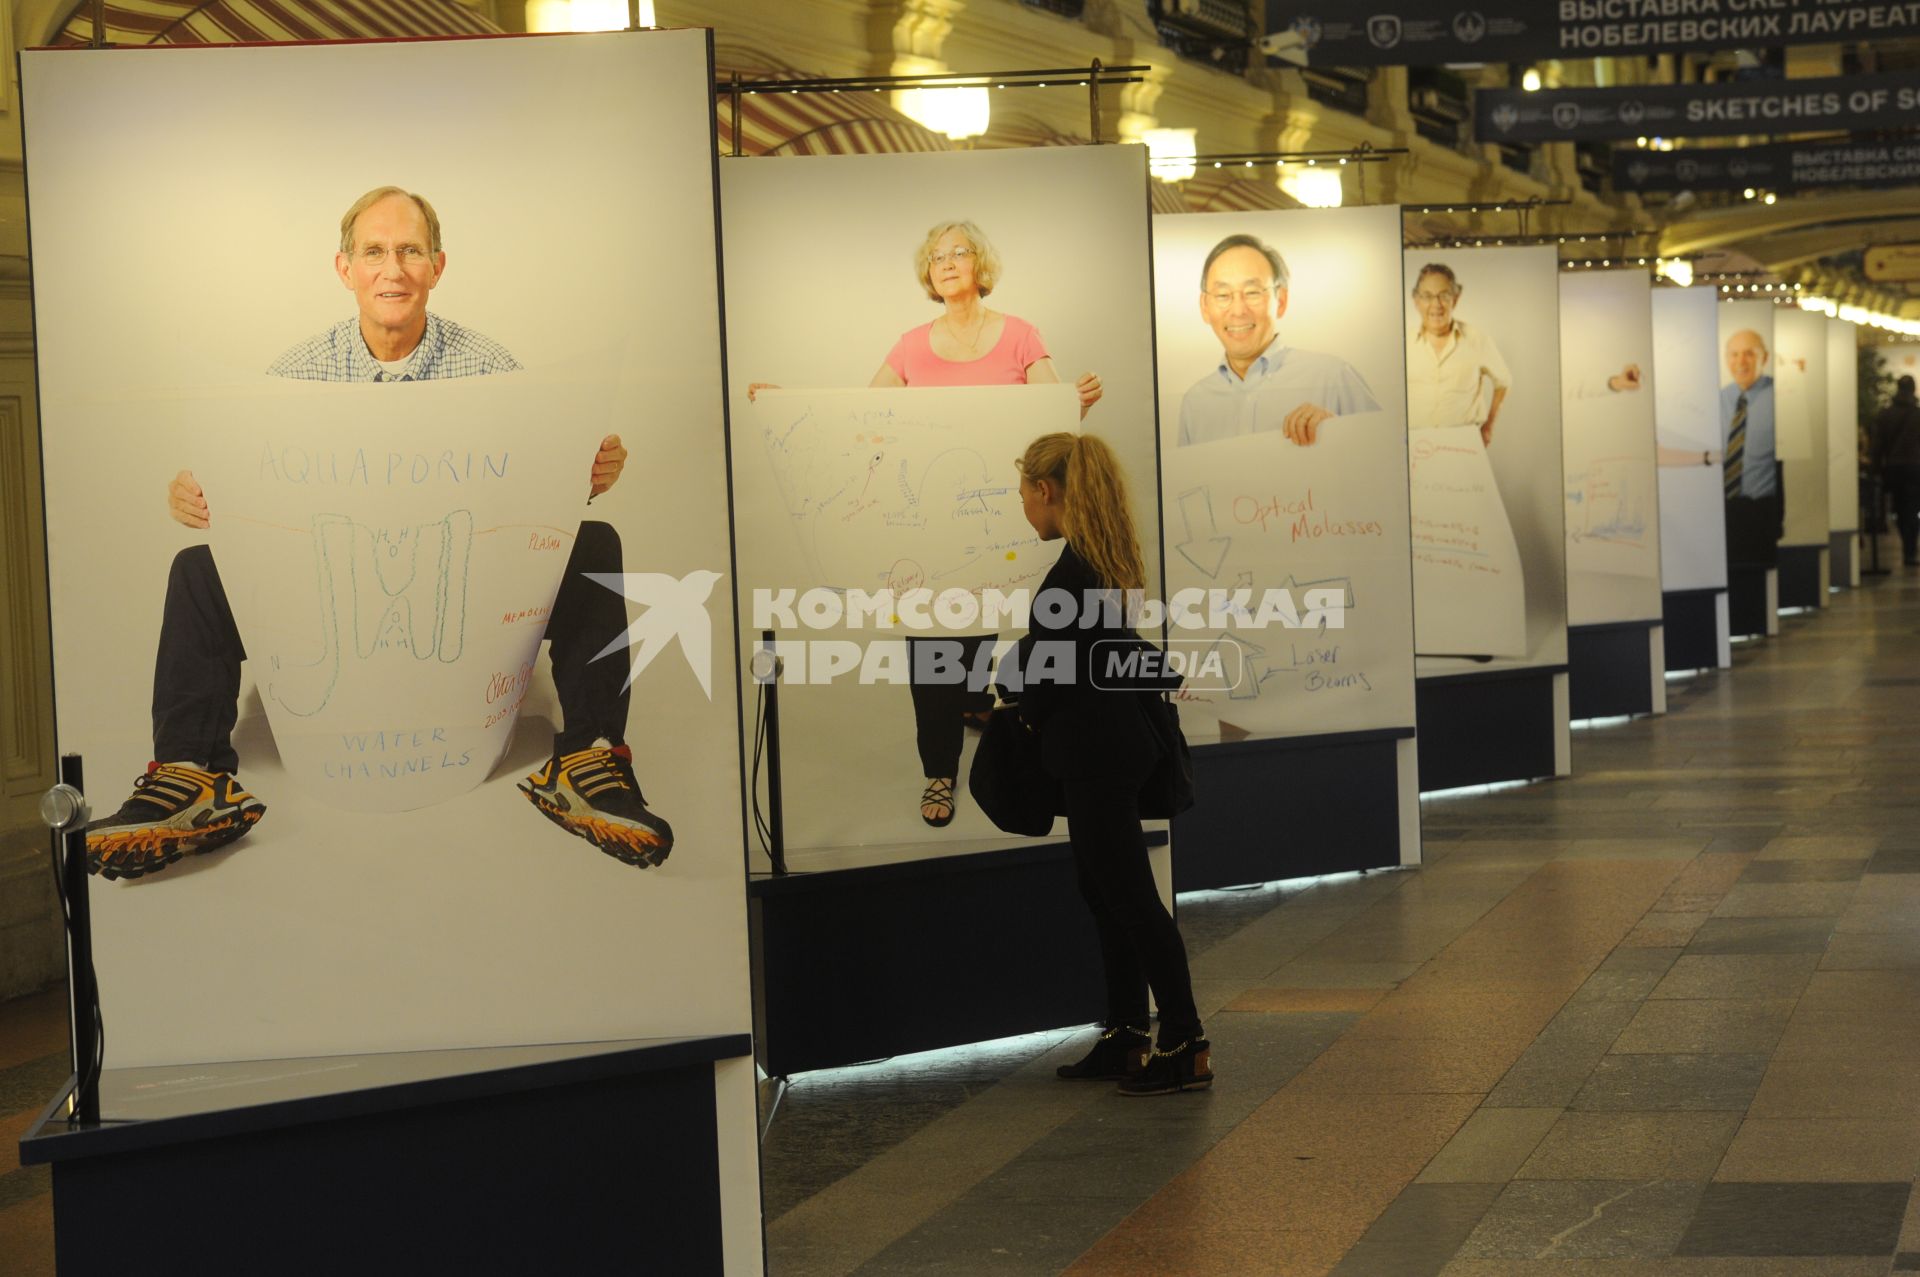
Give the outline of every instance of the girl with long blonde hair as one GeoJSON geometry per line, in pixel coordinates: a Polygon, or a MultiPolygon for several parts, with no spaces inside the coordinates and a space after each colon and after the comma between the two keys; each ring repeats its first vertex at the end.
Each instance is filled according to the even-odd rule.
{"type": "Polygon", "coordinates": [[[1145,586],[1145,572],[1125,476],[1112,450],[1097,436],[1059,433],[1035,439],[1018,462],[1023,511],[1041,539],[1066,542],[1032,609],[1032,627],[1018,651],[1020,719],[1040,737],[1042,766],[1061,783],[1079,887],[1095,921],[1107,987],[1106,1028],[1085,1058],[1056,1070],[1067,1079],[1117,1079],[1123,1095],[1149,1095],[1203,1088],[1211,1084],[1210,1047],[1196,1011],[1184,943],[1155,886],[1140,820],[1140,790],[1166,748],[1149,721],[1145,688],[1116,686],[1097,677],[1096,654],[1141,644],[1124,601],[1137,601],[1145,586]],[[1158,1044],[1149,1048],[1148,990],[1161,1009],[1158,1044]],[[1064,591],[1072,607],[1041,607],[1049,591],[1064,591]],[[1095,608],[1097,623],[1081,622],[1095,608]]]}

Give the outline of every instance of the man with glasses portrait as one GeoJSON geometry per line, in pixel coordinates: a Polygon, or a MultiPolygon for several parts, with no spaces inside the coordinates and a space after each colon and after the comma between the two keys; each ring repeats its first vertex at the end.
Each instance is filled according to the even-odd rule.
{"type": "MultiPolygon", "coordinates": [[[[170,570],[155,669],[152,706],[154,758],[119,811],[88,827],[88,869],[109,878],[138,878],[160,871],[185,856],[215,851],[242,836],[264,815],[267,806],[239,785],[233,740],[245,651],[210,547],[199,543],[177,553],[170,570]]],[[[672,847],[672,829],[645,806],[624,738],[630,700],[625,661],[596,659],[618,642],[628,622],[623,596],[593,583],[587,575],[622,573],[621,541],[611,525],[587,519],[579,524],[558,594],[548,610],[546,628],[562,720],[548,761],[518,786],[540,814],[623,863],[646,868],[663,862],[672,847]]],[[[427,311],[427,299],[447,267],[438,216],[423,197],[389,185],[369,191],[347,209],[332,267],[356,300],[358,313],[285,353],[266,370],[273,376],[307,381],[397,383],[515,372],[521,367],[500,343],[427,311]]],[[[168,484],[169,514],[186,528],[208,529],[211,515],[203,490],[190,471],[182,470],[168,484]]],[[[619,478],[628,455],[617,435],[604,436],[591,467],[588,500],[609,490],[619,478]]]]}
{"type": "Polygon", "coordinates": [[[1321,424],[1334,417],[1379,410],[1380,405],[1357,370],[1340,357],[1282,344],[1274,325],[1288,310],[1290,275],[1282,255],[1253,235],[1237,234],[1224,238],[1209,253],[1202,267],[1201,315],[1222,345],[1223,361],[1185,393],[1180,410],[1179,446],[1203,444],[1261,432],[1281,431],[1289,441],[1305,447],[1316,442],[1321,424]]]}

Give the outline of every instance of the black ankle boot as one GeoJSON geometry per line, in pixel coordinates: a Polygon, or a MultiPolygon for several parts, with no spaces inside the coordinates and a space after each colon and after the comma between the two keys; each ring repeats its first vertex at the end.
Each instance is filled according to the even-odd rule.
{"type": "Polygon", "coordinates": [[[1146,1096],[1201,1089],[1211,1086],[1213,1075],[1210,1065],[1210,1042],[1202,1037],[1188,1039],[1169,1049],[1153,1051],[1141,1070],[1121,1077],[1119,1085],[1120,1094],[1130,1096],[1146,1096]]]}
{"type": "Polygon", "coordinates": [[[1121,1025],[1107,1028],[1096,1041],[1088,1054],[1076,1063],[1059,1066],[1056,1071],[1058,1078],[1072,1080],[1114,1080],[1126,1077],[1142,1068],[1150,1052],[1151,1037],[1144,1027],[1121,1025]]]}

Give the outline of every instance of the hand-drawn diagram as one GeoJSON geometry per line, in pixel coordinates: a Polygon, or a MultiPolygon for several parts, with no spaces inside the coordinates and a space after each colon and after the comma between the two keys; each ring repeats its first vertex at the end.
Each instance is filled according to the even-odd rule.
{"type": "Polygon", "coordinates": [[[1191,707],[1189,733],[1194,739],[1333,730],[1411,716],[1411,661],[1404,638],[1411,623],[1404,496],[1380,475],[1397,475],[1405,465],[1398,434],[1377,432],[1385,420],[1358,414],[1345,420],[1348,429],[1305,449],[1269,433],[1181,451],[1165,461],[1177,474],[1177,517],[1168,517],[1170,603],[1207,616],[1202,630],[1183,629],[1176,620],[1171,641],[1193,653],[1182,704],[1191,707]]]}
{"type": "MultiPolygon", "coordinates": [[[[754,432],[767,463],[766,475],[784,521],[780,534],[798,550],[810,580],[777,582],[833,589],[967,591],[1036,585],[1051,561],[1022,515],[1015,459],[1036,435],[1070,427],[1078,416],[1071,387],[991,387],[942,389],[763,391],[753,409],[754,432]]],[[[763,574],[743,564],[743,581],[758,583],[763,574]]]]}
{"type": "Polygon", "coordinates": [[[458,509],[437,522],[393,529],[369,527],[337,513],[314,516],[312,537],[318,592],[320,653],[312,662],[289,663],[278,653],[271,654],[266,695],[292,713],[307,718],[325,708],[338,682],[343,659],[369,661],[389,656],[450,663],[460,659],[465,646],[468,575],[474,533],[472,512],[458,509]]]}
{"type": "Polygon", "coordinates": [[[1658,486],[1653,463],[1648,401],[1624,395],[1572,400],[1565,405],[1564,449],[1567,564],[1570,580],[1570,615],[1580,615],[1598,601],[1603,618],[1620,618],[1619,604],[1609,602],[1621,586],[1589,581],[1583,574],[1636,578],[1648,583],[1637,607],[1623,600],[1629,615],[1641,615],[1650,605],[1657,616],[1660,561],[1656,537],[1658,522],[1658,486]]]}
{"type": "Polygon", "coordinates": [[[529,383],[492,389],[456,381],[426,386],[447,417],[423,424],[421,399],[386,387],[327,387],[341,393],[215,397],[194,401],[196,449],[182,456],[204,488],[212,514],[207,537],[247,655],[242,674],[258,691],[286,778],[329,804],[357,811],[403,811],[445,802],[480,785],[511,744],[524,701],[544,677],[539,651],[581,522],[585,483],[597,442],[605,432],[590,415],[589,389],[529,383]],[[530,412],[557,411],[575,425],[557,425],[539,447],[522,447],[530,412]],[[290,456],[368,458],[367,466],[287,465],[290,456]],[[412,465],[411,457],[453,459],[412,465]]]}
{"type": "Polygon", "coordinates": [[[1477,426],[1416,430],[1411,435],[1411,501],[1416,640],[1415,652],[1425,655],[1524,657],[1527,653],[1525,586],[1518,546],[1477,426]]]}

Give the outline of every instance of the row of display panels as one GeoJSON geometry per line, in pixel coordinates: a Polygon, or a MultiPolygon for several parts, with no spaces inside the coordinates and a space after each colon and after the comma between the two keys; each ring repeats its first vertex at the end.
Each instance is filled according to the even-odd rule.
{"type": "Polygon", "coordinates": [[[670,32],[532,39],[28,56],[25,71],[60,747],[83,752],[101,812],[149,762],[238,760],[246,838],[166,867],[130,838],[94,897],[113,1065],[739,1031],[750,1023],[741,859],[758,688],[746,668],[764,627],[784,646],[785,818],[791,849],[907,844],[923,856],[1006,843],[963,799],[950,827],[928,827],[917,794],[937,765],[964,777],[972,701],[905,685],[910,599],[952,602],[945,638],[1013,640],[1019,621],[977,611],[990,592],[1033,589],[1056,554],[1024,522],[1013,460],[1037,434],[1086,429],[1111,443],[1130,477],[1152,598],[1174,604],[1168,638],[1194,672],[1181,704],[1192,741],[1411,727],[1417,674],[1564,664],[1568,621],[1656,620],[1667,589],[1721,586],[1719,333],[1707,292],[1651,292],[1644,274],[1561,272],[1552,249],[1403,250],[1397,208],[1149,217],[1144,151],[1129,146],[729,163],[716,185],[706,36],[670,32]],[[347,131],[313,129],[343,83],[378,82],[428,146],[395,157],[347,131]],[[603,750],[570,774],[555,759],[624,745],[655,826],[596,828],[566,808],[626,761],[603,750]],[[413,379],[355,385],[376,370],[363,332],[427,314],[413,379]],[[357,195],[394,179],[446,219],[409,243],[413,200],[376,200],[342,248],[338,220],[357,195]]]}

